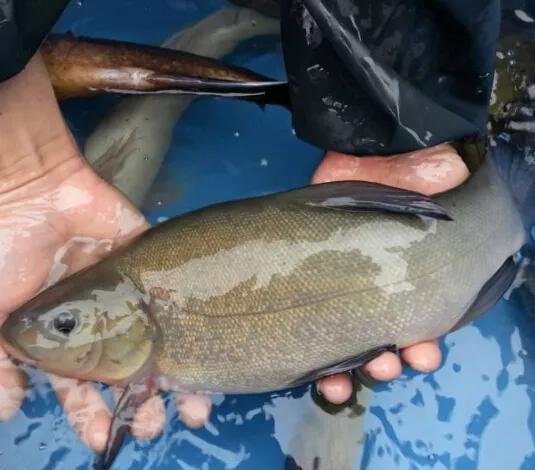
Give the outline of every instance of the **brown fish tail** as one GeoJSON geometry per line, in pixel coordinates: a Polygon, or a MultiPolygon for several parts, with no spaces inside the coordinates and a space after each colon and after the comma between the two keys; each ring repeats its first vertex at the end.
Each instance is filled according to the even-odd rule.
{"type": "Polygon", "coordinates": [[[226,64],[221,61],[170,49],[102,39],[76,38],[71,35],[50,35],[42,46],[41,52],[51,78],[58,99],[63,99],[112,93],[138,94],[169,93],[203,94],[233,97],[244,99],[251,96],[259,98],[253,100],[267,103],[287,105],[285,85],[243,68],[226,64]],[[280,84],[276,94],[270,89],[280,84]]]}

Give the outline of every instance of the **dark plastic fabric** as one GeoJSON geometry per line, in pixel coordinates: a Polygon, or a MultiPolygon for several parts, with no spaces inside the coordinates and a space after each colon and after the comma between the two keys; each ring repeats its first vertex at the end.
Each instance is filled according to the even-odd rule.
{"type": "Polygon", "coordinates": [[[0,81],[6,80],[21,71],[37,50],[44,38],[52,28],[69,0],[0,0],[0,81]]]}
{"type": "Polygon", "coordinates": [[[299,137],[322,148],[340,151],[356,155],[387,155],[423,148],[450,140],[484,134],[493,76],[493,68],[500,17],[499,0],[282,0],[282,35],[294,111],[294,126],[299,137]]]}
{"type": "MultiPolygon", "coordinates": [[[[385,155],[418,149],[443,142],[484,133],[494,65],[496,40],[500,18],[499,0],[315,0],[281,0],[280,7],[278,0],[232,0],[239,4],[255,7],[274,16],[282,10],[282,31],[286,64],[290,81],[294,114],[294,126],[299,137],[320,147],[358,155],[376,154],[385,155]]],[[[0,0],[0,82],[19,72],[35,52],[66,6],[69,0],[0,0]]],[[[519,10],[535,16],[535,0],[503,0],[504,15],[514,17],[519,10]]]]}

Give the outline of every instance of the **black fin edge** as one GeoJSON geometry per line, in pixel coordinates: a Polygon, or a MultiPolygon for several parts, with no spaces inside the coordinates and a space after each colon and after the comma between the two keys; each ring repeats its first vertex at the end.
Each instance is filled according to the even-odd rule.
{"type": "Polygon", "coordinates": [[[385,352],[397,352],[397,348],[394,344],[385,346],[370,350],[355,357],[347,359],[341,362],[315,370],[310,372],[293,382],[290,386],[296,386],[306,384],[331,375],[351,371],[360,367],[379,356],[385,352]]]}
{"type": "Polygon", "coordinates": [[[285,193],[294,202],[312,207],[354,212],[365,212],[380,211],[404,214],[417,215],[447,221],[453,220],[442,206],[431,197],[415,192],[376,183],[357,181],[342,181],[314,185],[285,193]]]}
{"type": "Polygon", "coordinates": [[[476,298],[468,309],[458,322],[452,328],[450,332],[458,329],[473,321],[490,309],[500,300],[512,285],[520,269],[520,265],[515,263],[513,255],[507,259],[491,278],[483,285],[476,298]]]}

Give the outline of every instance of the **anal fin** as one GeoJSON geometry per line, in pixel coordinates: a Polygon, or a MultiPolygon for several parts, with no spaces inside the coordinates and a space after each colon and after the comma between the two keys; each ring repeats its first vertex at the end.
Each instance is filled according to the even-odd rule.
{"type": "Polygon", "coordinates": [[[330,375],[347,372],[360,367],[372,360],[376,358],[384,352],[396,352],[397,348],[393,345],[390,345],[381,347],[368,351],[357,356],[332,365],[315,370],[308,373],[291,384],[291,386],[296,386],[311,382],[330,375]]]}

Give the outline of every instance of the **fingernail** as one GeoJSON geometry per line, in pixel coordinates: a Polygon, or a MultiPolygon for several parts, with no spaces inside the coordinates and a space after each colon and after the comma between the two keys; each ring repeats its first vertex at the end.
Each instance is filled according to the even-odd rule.
{"type": "Polygon", "coordinates": [[[412,359],[411,366],[418,371],[426,373],[431,372],[435,370],[436,358],[430,358],[426,356],[423,356],[412,359]]]}
{"type": "Polygon", "coordinates": [[[107,433],[101,432],[94,432],[91,437],[91,446],[95,451],[100,452],[104,451],[107,441],[107,433]]]}
{"type": "Polygon", "coordinates": [[[395,354],[390,352],[385,352],[380,357],[369,362],[364,368],[367,374],[376,380],[383,381],[388,381],[396,379],[401,374],[401,362],[395,354]]]}

